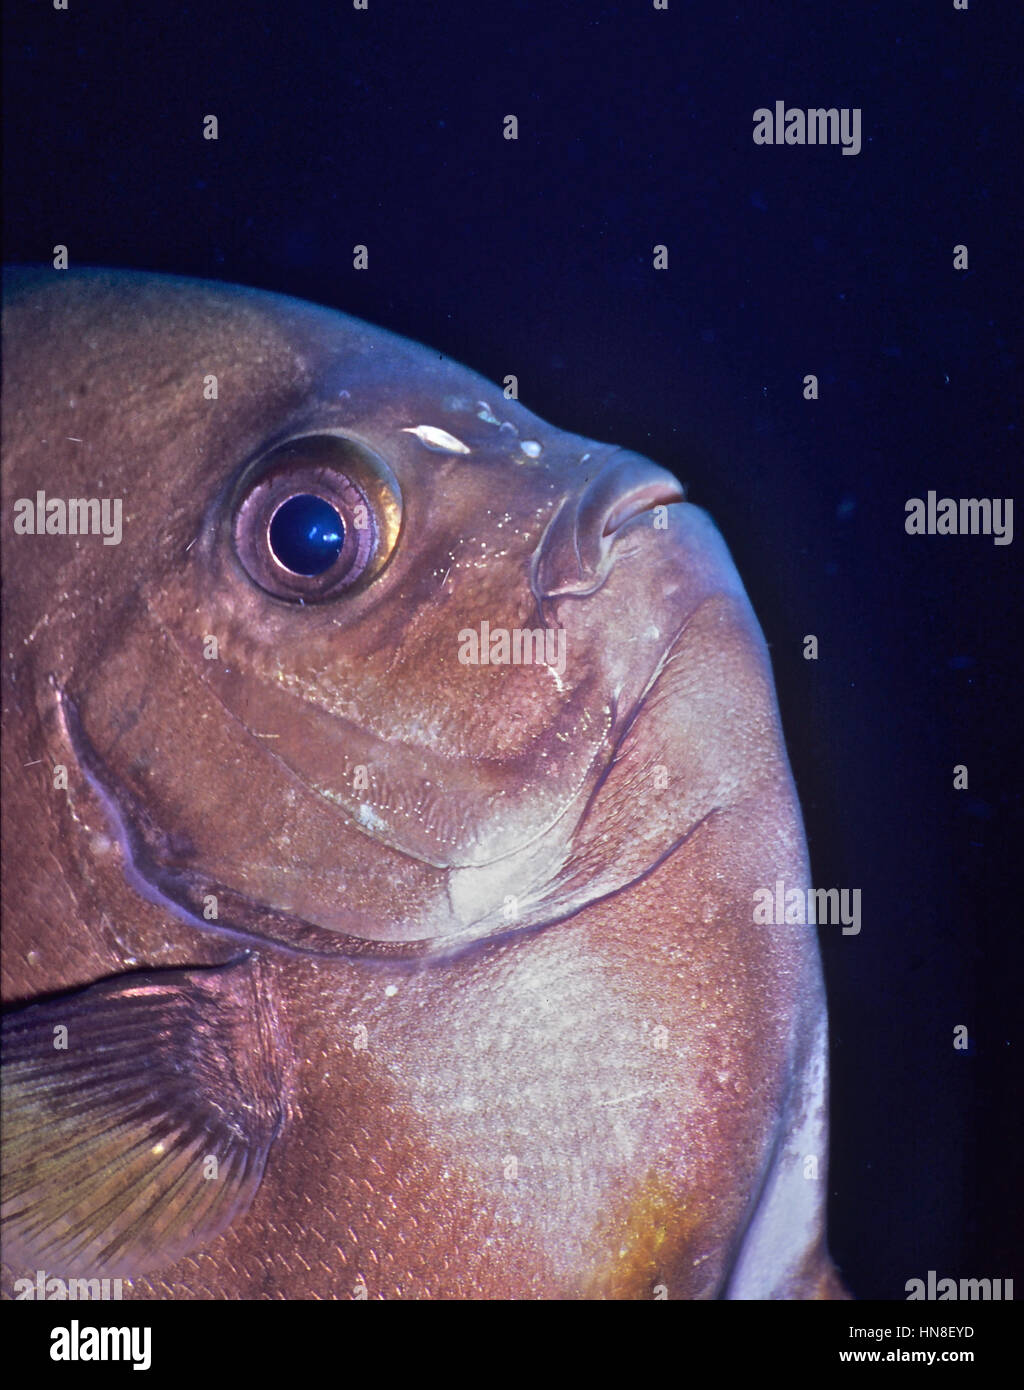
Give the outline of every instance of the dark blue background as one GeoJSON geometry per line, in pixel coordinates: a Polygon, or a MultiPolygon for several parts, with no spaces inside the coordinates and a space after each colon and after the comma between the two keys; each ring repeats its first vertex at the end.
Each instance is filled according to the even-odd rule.
{"type": "Polygon", "coordinates": [[[857,939],[822,932],[833,1029],[832,1250],[857,1297],[901,1298],[911,1276],[1020,1277],[1020,1089],[1009,1090],[1019,979],[1019,734],[1018,541],[905,536],[904,503],[913,495],[1012,497],[1019,464],[1021,212],[1011,173],[1021,149],[1021,6],[1008,3],[805,3],[601,3],[384,3],[169,4],[73,0],[68,14],[39,3],[6,3],[5,258],[45,261],[65,242],[72,260],[214,277],[308,297],[426,342],[495,379],[516,373],[523,403],[558,426],[640,450],[675,470],[726,535],[771,645],[789,746],[806,817],[816,885],[862,888],[864,925],[857,939]],[[780,98],[791,106],[862,107],[862,151],[754,146],[752,112],[780,98]],[[952,1051],[952,1028],[964,1023],[973,1038],[968,1055],[952,1051]],[[971,790],[952,791],[952,766],[967,763],[971,790]],[[369,272],[352,270],[353,244],[369,245],[369,272]],[[822,399],[802,400],[802,377],[818,374],[822,399]],[[819,635],[820,660],[802,660],[803,634],[819,635]],[[955,243],[968,244],[971,271],[952,270],[955,243]],[[670,270],[651,269],[654,244],[669,245],[670,270]],[[200,138],[204,114],[219,116],[219,141],[200,138]],[[505,114],[519,116],[518,143],[501,138],[505,114]]]}

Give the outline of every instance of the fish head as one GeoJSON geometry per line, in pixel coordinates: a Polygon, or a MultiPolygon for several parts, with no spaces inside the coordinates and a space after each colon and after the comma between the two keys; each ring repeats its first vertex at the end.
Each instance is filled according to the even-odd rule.
{"type": "Polygon", "coordinates": [[[38,450],[59,454],[67,496],[122,500],[118,543],[88,535],[37,544],[44,562],[13,598],[35,617],[24,657],[53,696],[61,733],[106,811],[135,887],[204,929],[318,954],[442,954],[501,934],[547,926],[641,879],[756,784],[788,780],[764,643],[722,538],[670,472],[637,454],[552,428],[494,386],[444,356],[343,315],[276,296],[169,277],[99,272],[25,279],[10,297],[8,388],[19,400],[19,431],[8,450],[7,498],[34,496],[38,450]]]}

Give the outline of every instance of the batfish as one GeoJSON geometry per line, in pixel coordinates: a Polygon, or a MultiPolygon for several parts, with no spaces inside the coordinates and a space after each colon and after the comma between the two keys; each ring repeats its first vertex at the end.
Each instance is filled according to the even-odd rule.
{"type": "Polygon", "coordinates": [[[671,473],[636,453],[551,428],[486,381],[440,354],[328,309],[228,285],[137,273],[20,270],[8,276],[4,325],[3,497],[4,1295],[22,1278],[120,1278],[132,1298],[771,1299],[844,1297],[822,1229],[827,1179],[826,1010],[814,929],[754,922],[757,890],[808,883],[807,850],[764,641],[723,539],[671,473]]]}

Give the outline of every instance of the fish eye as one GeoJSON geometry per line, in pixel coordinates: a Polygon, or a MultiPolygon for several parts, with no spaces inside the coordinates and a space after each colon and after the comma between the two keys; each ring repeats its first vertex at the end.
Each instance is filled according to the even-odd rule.
{"type": "Polygon", "coordinates": [[[247,574],[260,587],[277,598],[304,603],[324,601],[369,582],[382,570],[394,549],[401,523],[401,493],[396,479],[382,459],[366,446],[338,435],[322,434],[292,439],[261,456],[245,470],[235,493],[233,533],[236,554],[247,574]]]}

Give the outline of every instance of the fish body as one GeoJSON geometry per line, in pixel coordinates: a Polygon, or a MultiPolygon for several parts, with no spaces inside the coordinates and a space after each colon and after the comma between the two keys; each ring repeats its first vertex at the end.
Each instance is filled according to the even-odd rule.
{"type": "Polygon", "coordinates": [[[826,1246],[826,1011],[813,930],[754,924],[757,890],[808,883],[806,847],[763,638],[720,535],[668,472],[640,456],[551,428],[473,373],[431,351],[332,311],[236,287],[118,271],[11,274],[4,312],[4,1019],[4,1291],[27,1274],[123,1276],[131,1298],[842,1298],[826,1246]]]}

